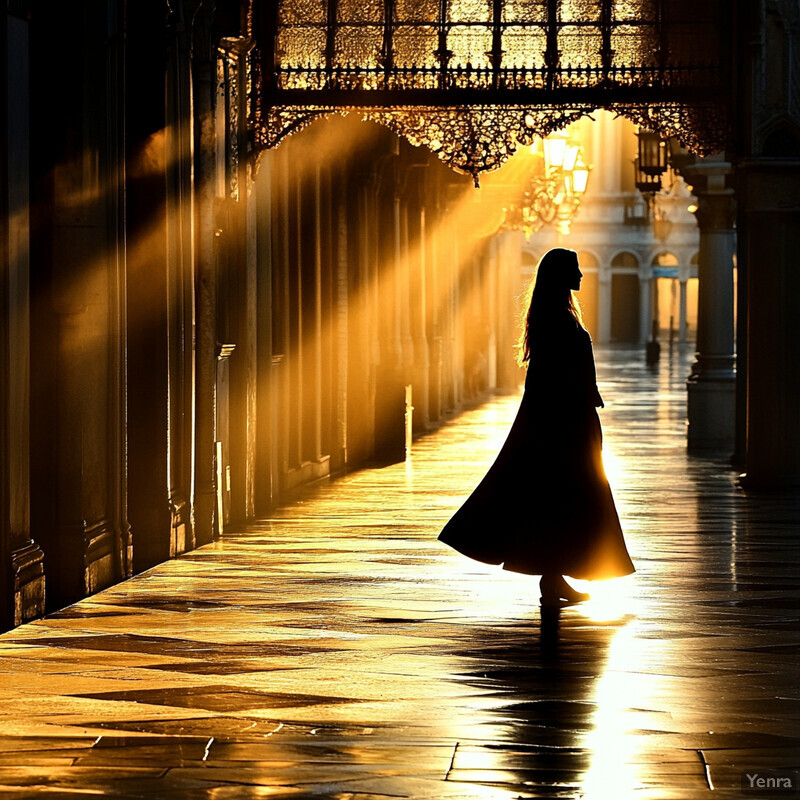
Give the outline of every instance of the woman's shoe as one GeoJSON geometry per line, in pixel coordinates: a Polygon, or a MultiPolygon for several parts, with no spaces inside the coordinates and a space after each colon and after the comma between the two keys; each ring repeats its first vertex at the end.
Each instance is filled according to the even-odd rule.
{"type": "Polygon", "coordinates": [[[562,606],[586,601],[590,599],[589,593],[580,592],[569,585],[562,576],[548,576],[541,577],[540,584],[540,604],[544,606],[562,606]]]}
{"type": "Polygon", "coordinates": [[[547,593],[549,594],[542,594],[539,599],[540,605],[545,608],[561,608],[570,605],[569,601],[564,600],[557,594],[547,593]]]}
{"type": "Polygon", "coordinates": [[[560,595],[565,599],[571,603],[576,603],[588,601],[591,597],[590,593],[579,592],[564,581],[564,588],[560,591],[560,595]]]}

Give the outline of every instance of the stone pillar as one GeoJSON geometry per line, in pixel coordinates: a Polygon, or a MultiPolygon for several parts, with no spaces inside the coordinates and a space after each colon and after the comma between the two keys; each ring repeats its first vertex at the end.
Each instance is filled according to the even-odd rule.
{"type": "MultiPolygon", "coordinates": [[[[332,470],[339,471],[347,467],[349,456],[349,377],[350,367],[349,338],[351,287],[349,272],[349,250],[353,236],[348,227],[348,180],[342,164],[331,175],[330,200],[331,229],[333,234],[333,243],[331,253],[332,286],[331,311],[332,342],[336,392],[332,460],[332,470]]],[[[353,292],[352,299],[354,306],[359,302],[353,292]]],[[[357,308],[353,308],[353,313],[357,313],[357,308]]]]}
{"type": "Polygon", "coordinates": [[[415,249],[417,260],[413,265],[412,284],[413,290],[411,312],[413,320],[413,349],[415,354],[413,372],[414,396],[414,429],[422,431],[427,430],[430,424],[430,355],[426,324],[429,304],[427,283],[428,271],[426,260],[427,250],[427,219],[424,205],[420,203],[414,210],[418,221],[418,239],[415,249]]]}
{"type": "Polygon", "coordinates": [[[129,571],[130,543],[124,516],[126,471],[123,399],[126,395],[125,334],[125,269],[122,202],[123,160],[122,63],[118,5],[95,3],[76,9],[56,6],[32,21],[32,96],[46,94],[49,103],[31,104],[31,131],[47,131],[54,116],[60,120],[60,134],[32,149],[30,163],[34,172],[31,243],[31,412],[38,424],[31,426],[31,530],[44,549],[48,608],[60,607],[124,577],[129,571]],[[56,72],[37,55],[45,52],[60,65],[56,72]]]}
{"type": "Polygon", "coordinates": [[[374,415],[363,411],[375,407],[374,390],[374,369],[375,331],[373,327],[374,296],[372,247],[373,241],[370,214],[374,212],[376,204],[374,198],[377,179],[373,165],[365,163],[356,171],[341,173],[338,181],[336,211],[339,248],[338,312],[341,328],[341,343],[336,350],[340,365],[340,382],[343,393],[344,408],[338,419],[345,426],[342,434],[345,464],[364,462],[372,456],[374,445],[374,415]]]}
{"type": "Polygon", "coordinates": [[[194,264],[195,227],[192,166],[193,132],[184,110],[190,105],[191,86],[186,64],[191,50],[183,27],[170,17],[161,39],[165,70],[156,71],[149,68],[155,56],[151,34],[162,21],[139,5],[126,17],[126,52],[131,76],[127,98],[126,231],[128,273],[126,301],[129,344],[127,363],[128,494],[133,543],[133,566],[137,572],[194,547],[193,478],[195,400],[195,303],[194,264]]]}
{"type": "Polygon", "coordinates": [[[168,434],[167,457],[168,461],[167,478],[170,515],[170,557],[195,547],[192,509],[193,477],[195,372],[193,337],[188,334],[195,329],[192,198],[192,129],[182,110],[191,104],[191,86],[185,66],[191,52],[183,26],[173,26],[170,31],[165,92],[166,120],[164,143],[166,190],[165,201],[167,324],[168,383],[167,396],[168,434]]]}
{"type": "Polygon", "coordinates": [[[497,331],[497,372],[496,389],[501,392],[513,392],[519,388],[523,376],[516,362],[517,351],[516,346],[519,334],[519,317],[517,299],[522,292],[521,257],[524,234],[520,231],[508,231],[500,234],[496,265],[497,283],[496,325],[497,331]]]}
{"type": "Polygon", "coordinates": [[[303,313],[305,323],[303,334],[310,344],[306,352],[304,393],[309,414],[306,433],[306,457],[310,463],[311,478],[316,479],[329,474],[330,466],[329,454],[323,453],[322,426],[322,416],[326,412],[327,394],[324,390],[322,369],[323,353],[323,274],[322,252],[323,248],[322,191],[322,173],[318,162],[312,172],[310,221],[313,233],[313,243],[308,261],[303,264],[306,271],[305,288],[309,290],[303,300],[303,313]]]}
{"type": "Polygon", "coordinates": [[[745,472],[740,481],[745,488],[776,488],[800,485],[800,314],[798,307],[800,286],[800,157],[758,159],[741,166],[739,180],[742,207],[740,220],[748,232],[741,245],[739,264],[746,263],[747,285],[747,391],[745,472]]]}
{"type": "MultiPolygon", "coordinates": [[[[220,44],[217,55],[218,95],[215,110],[218,153],[216,221],[218,256],[217,310],[217,336],[220,343],[236,345],[227,364],[227,383],[229,416],[227,422],[227,439],[218,438],[227,459],[224,474],[223,495],[229,500],[229,520],[240,522],[254,516],[256,443],[257,329],[257,301],[255,197],[251,164],[243,156],[247,151],[247,108],[244,88],[249,39],[229,35],[220,44]]],[[[317,246],[319,236],[316,215],[318,182],[312,185],[309,217],[317,246]]],[[[313,358],[306,373],[309,400],[314,399],[318,360],[313,358]]],[[[303,428],[313,450],[318,447],[319,420],[303,428]]],[[[316,271],[318,246],[309,248],[309,270],[316,271]]]]}
{"type": "Polygon", "coordinates": [[[679,281],[679,330],[678,341],[680,345],[686,343],[687,337],[687,279],[681,278],[679,281]]]}
{"type": "Polygon", "coordinates": [[[732,452],[734,441],[735,387],[733,260],[736,246],[734,225],[735,205],[733,190],[729,185],[732,165],[718,158],[700,160],[682,169],[683,176],[692,187],[697,200],[697,217],[700,233],[698,273],[698,328],[695,360],[687,383],[688,395],[688,444],[690,450],[721,450],[732,452]]]}
{"type": "MultiPolygon", "coordinates": [[[[408,284],[406,262],[406,228],[404,222],[405,211],[397,181],[396,151],[394,160],[386,163],[381,190],[380,228],[383,232],[384,240],[381,244],[381,259],[379,267],[379,322],[380,360],[376,393],[375,424],[375,440],[376,458],[387,463],[398,462],[406,459],[405,442],[406,368],[413,359],[407,325],[408,284]]],[[[397,147],[393,141],[390,147],[397,147]]]]}
{"type": "Polygon", "coordinates": [[[639,344],[643,346],[650,340],[652,329],[652,303],[653,283],[656,279],[652,275],[652,267],[647,265],[640,269],[648,270],[649,274],[647,277],[643,277],[641,271],[639,278],[640,283],[639,300],[640,305],[639,316],[639,344]]]}
{"type": "Polygon", "coordinates": [[[31,538],[30,511],[30,319],[29,281],[30,277],[29,160],[29,91],[28,20],[3,11],[0,15],[0,40],[4,45],[0,59],[0,174],[4,179],[0,186],[0,369],[0,503],[0,631],[43,614],[45,588],[42,551],[31,538]]]}
{"type": "Polygon", "coordinates": [[[216,286],[217,280],[217,240],[214,219],[216,166],[215,159],[216,143],[213,98],[216,89],[214,65],[209,36],[211,10],[202,3],[192,18],[192,100],[194,115],[194,156],[193,160],[196,234],[195,239],[195,407],[194,500],[195,539],[198,545],[209,543],[219,533],[216,467],[216,396],[217,344],[216,326],[217,306],[216,286]]]}
{"type": "Polygon", "coordinates": [[[428,415],[431,420],[438,421],[442,418],[443,358],[443,344],[441,320],[442,275],[441,266],[441,234],[442,222],[439,205],[439,195],[441,187],[441,177],[435,173],[428,176],[425,195],[426,207],[425,267],[426,273],[426,339],[428,347],[429,367],[428,415]]]}
{"type": "Polygon", "coordinates": [[[740,150],[737,164],[739,312],[739,374],[747,381],[738,394],[737,458],[744,452],[744,472],[740,483],[746,488],[800,487],[800,206],[800,8],[796,0],[770,0],[765,3],[741,3],[742,27],[737,56],[739,109],[734,118],[740,150]]]}
{"type": "Polygon", "coordinates": [[[274,161],[263,152],[260,156],[258,176],[256,181],[257,273],[256,301],[257,305],[257,421],[255,442],[257,479],[254,494],[255,516],[265,516],[271,508],[273,496],[273,482],[276,477],[274,453],[274,392],[272,315],[273,291],[273,169],[274,161]]]}
{"type": "Polygon", "coordinates": [[[599,265],[598,270],[598,335],[597,340],[598,344],[605,344],[611,341],[612,296],[612,277],[610,265],[599,265]]]}

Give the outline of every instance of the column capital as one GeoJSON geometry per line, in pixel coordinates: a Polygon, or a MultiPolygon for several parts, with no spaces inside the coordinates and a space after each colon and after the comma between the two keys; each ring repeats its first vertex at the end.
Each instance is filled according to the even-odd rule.
{"type": "Polygon", "coordinates": [[[688,163],[681,164],[677,171],[682,176],[694,195],[700,200],[706,197],[734,197],[734,188],[733,184],[735,173],[733,164],[718,157],[713,156],[702,159],[697,159],[688,163]]]}
{"type": "Polygon", "coordinates": [[[726,190],[722,192],[697,192],[697,209],[695,214],[701,233],[709,233],[732,230],[735,224],[736,214],[736,201],[732,190],[726,190]]]}

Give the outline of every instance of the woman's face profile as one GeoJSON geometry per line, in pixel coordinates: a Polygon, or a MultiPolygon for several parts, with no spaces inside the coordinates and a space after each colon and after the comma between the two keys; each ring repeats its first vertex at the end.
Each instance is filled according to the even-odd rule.
{"type": "Polygon", "coordinates": [[[580,269],[579,264],[577,257],[576,257],[573,265],[572,274],[570,282],[570,289],[574,291],[580,290],[580,286],[583,275],[580,269]]]}

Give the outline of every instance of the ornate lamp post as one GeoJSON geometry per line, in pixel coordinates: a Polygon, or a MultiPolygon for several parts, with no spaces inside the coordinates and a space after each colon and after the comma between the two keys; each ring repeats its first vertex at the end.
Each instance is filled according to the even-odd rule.
{"type": "Polygon", "coordinates": [[[505,209],[504,228],[522,231],[528,237],[546,224],[555,224],[560,234],[567,235],[587,188],[590,169],[584,162],[580,145],[569,137],[566,131],[559,131],[541,139],[527,148],[528,157],[532,159],[530,176],[519,200],[508,205],[505,209]]]}
{"type": "MultiPolygon", "coordinates": [[[[665,239],[671,226],[660,212],[656,200],[656,195],[662,188],[662,176],[669,169],[667,143],[659,136],[640,127],[637,134],[638,142],[638,155],[634,160],[635,183],[638,190],[644,197],[653,213],[653,222],[654,234],[660,239],[665,239]]],[[[660,356],[660,345],[658,341],[659,326],[657,302],[653,302],[653,317],[651,323],[651,334],[646,346],[646,360],[648,364],[656,364],[660,356]]]]}

